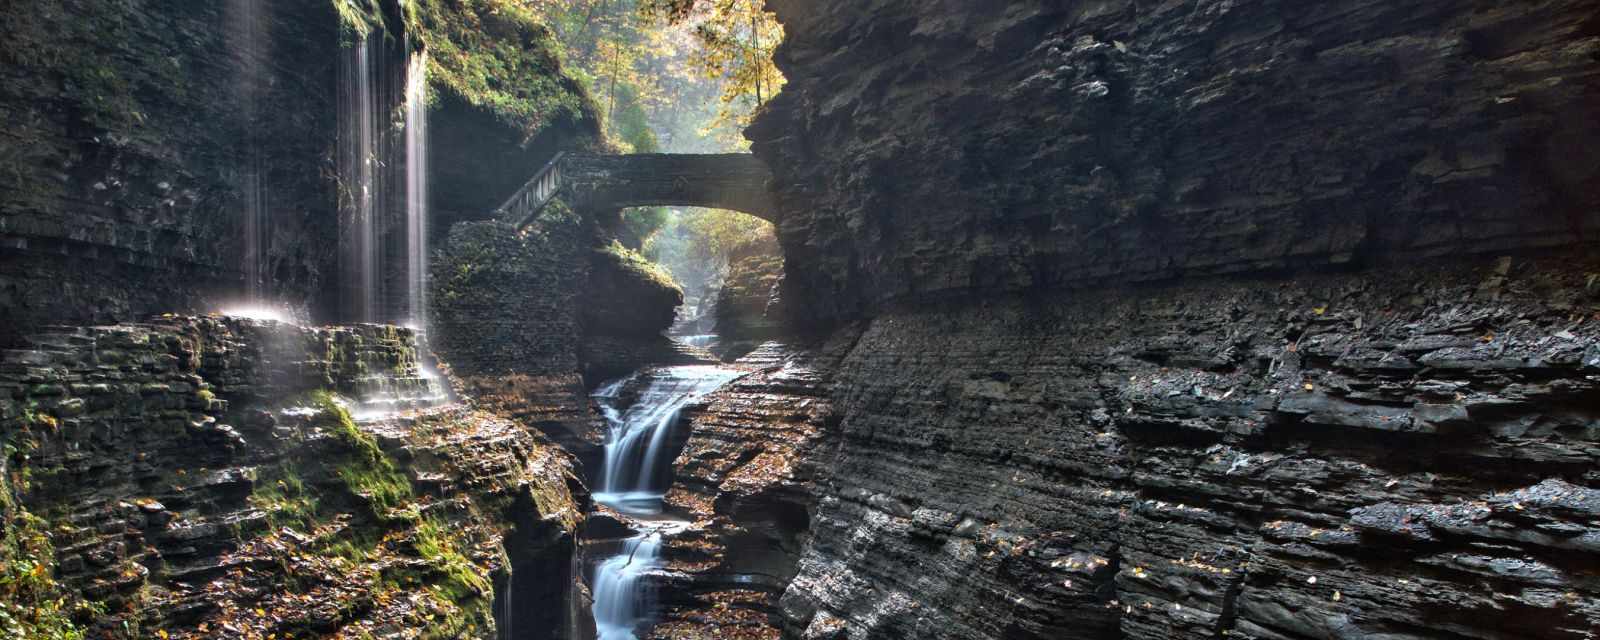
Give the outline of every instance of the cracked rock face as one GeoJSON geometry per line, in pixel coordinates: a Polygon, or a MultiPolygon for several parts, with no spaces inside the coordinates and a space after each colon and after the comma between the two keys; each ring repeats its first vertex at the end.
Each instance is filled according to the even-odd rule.
{"type": "Polygon", "coordinates": [[[1542,262],[1509,260],[1279,280],[1216,281],[900,310],[876,318],[836,374],[835,408],[842,416],[839,455],[828,462],[809,545],[781,602],[788,629],[803,638],[1285,638],[1587,638],[1600,623],[1594,568],[1600,559],[1596,458],[1600,428],[1600,288],[1591,281],[1600,264],[1586,257],[1542,262]]]}

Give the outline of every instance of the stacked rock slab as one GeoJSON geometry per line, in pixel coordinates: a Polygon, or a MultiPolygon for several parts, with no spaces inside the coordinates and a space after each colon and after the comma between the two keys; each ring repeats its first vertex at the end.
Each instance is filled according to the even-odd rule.
{"type": "Polygon", "coordinates": [[[791,631],[806,638],[1401,638],[1586,638],[1600,623],[1594,568],[1600,559],[1596,457],[1600,452],[1600,262],[1507,260],[1377,273],[1215,281],[894,311],[874,321],[836,376],[835,409],[842,414],[842,443],[828,470],[809,545],[782,603],[791,631]]]}
{"type": "MultiPolygon", "coordinates": [[[[93,633],[129,630],[153,637],[258,637],[342,633],[384,636],[432,627],[465,637],[493,637],[491,577],[516,566],[569,567],[577,511],[568,487],[571,459],[518,424],[463,405],[441,408],[405,419],[357,426],[315,392],[357,394],[376,388],[388,392],[426,384],[416,363],[415,335],[408,329],[378,325],[314,328],[219,317],[164,317],[142,324],[66,329],[34,337],[29,348],[7,351],[0,365],[0,418],[17,506],[44,520],[56,555],[47,569],[69,599],[87,603],[78,621],[93,633]]],[[[554,629],[567,614],[558,597],[524,614],[528,623],[554,629]]]]}

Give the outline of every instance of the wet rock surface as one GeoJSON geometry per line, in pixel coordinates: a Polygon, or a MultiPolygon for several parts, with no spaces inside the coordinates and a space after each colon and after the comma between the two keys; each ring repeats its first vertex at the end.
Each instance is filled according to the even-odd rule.
{"type": "Polygon", "coordinates": [[[263,235],[263,269],[273,291],[287,304],[304,308],[334,279],[335,186],[326,160],[335,132],[334,58],[339,46],[338,17],[329,3],[297,0],[264,4],[254,12],[260,32],[250,33],[239,3],[219,2],[188,6],[147,2],[113,4],[53,0],[0,7],[0,20],[13,46],[0,64],[0,161],[8,186],[0,195],[0,344],[10,345],[49,324],[131,322],[155,313],[189,309],[209,312],[237,297],[243,282],[245,200],[255,196],[274,213],[263,235]],[[263,193],[250,194],[246,174],[256,159],[263,193]]]}
{"type": "Polygon", "coordinates": [[[828,458],[808,545],[781,605],[788,633],[804,638],[1463,638],[1586,638],[1600,623],[1596,589],[1595,455],[1600,401],[1600,266],[1589,255],[1540,261],[1504,259],[1343,275],[1221,280],[896,310],[874,320],[838,370],[832,402],[842,419],[838,452],[828,458]]]}

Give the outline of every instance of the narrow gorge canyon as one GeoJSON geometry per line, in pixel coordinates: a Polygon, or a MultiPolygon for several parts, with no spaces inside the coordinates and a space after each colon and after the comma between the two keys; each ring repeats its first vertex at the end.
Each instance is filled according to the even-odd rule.
{"type": "Polygon", "coordinates": [[[10,46],[0,56],[0,639],[128,638],[1013,640],[1223,638],[1267,640],[1600,639],[1600,11],[1590,2],[1192,0],[1071,2],[570,0],[236,0],[186,5],[143,0],[43,0],[0,7],[10,46]]]}

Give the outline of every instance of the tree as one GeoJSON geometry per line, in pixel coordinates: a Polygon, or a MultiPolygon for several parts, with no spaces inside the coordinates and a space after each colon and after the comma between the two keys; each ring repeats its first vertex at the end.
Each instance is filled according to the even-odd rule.
{"type": "Polygon", "coordinates": [[[655,152],[657,144],[647,119],[648,111],[657,107],[662,98],[657,74],[651,73],[647,61],[661,49],[662,31],[655,20],[642,13],[637,0],[527,0],[534,11],[540,15],[560,44],[572,74],[586,85],[602,111],[606,132],[612,143],[625,152],[655,152]]]}
{"type": "Polygon", "coordinates": [[[781,89],[785,80],[773,62],[773,54],[783,38],[783,30],[775,15],[763,9],[762,0],[643,0],[642,10],[665,20],[670,24],[689,25],[700,46],[691,59],[692,66],[708,78],[719,78],[725,81],[717,123],[730,123],[742,129],[761,106],[781,89]]]}

